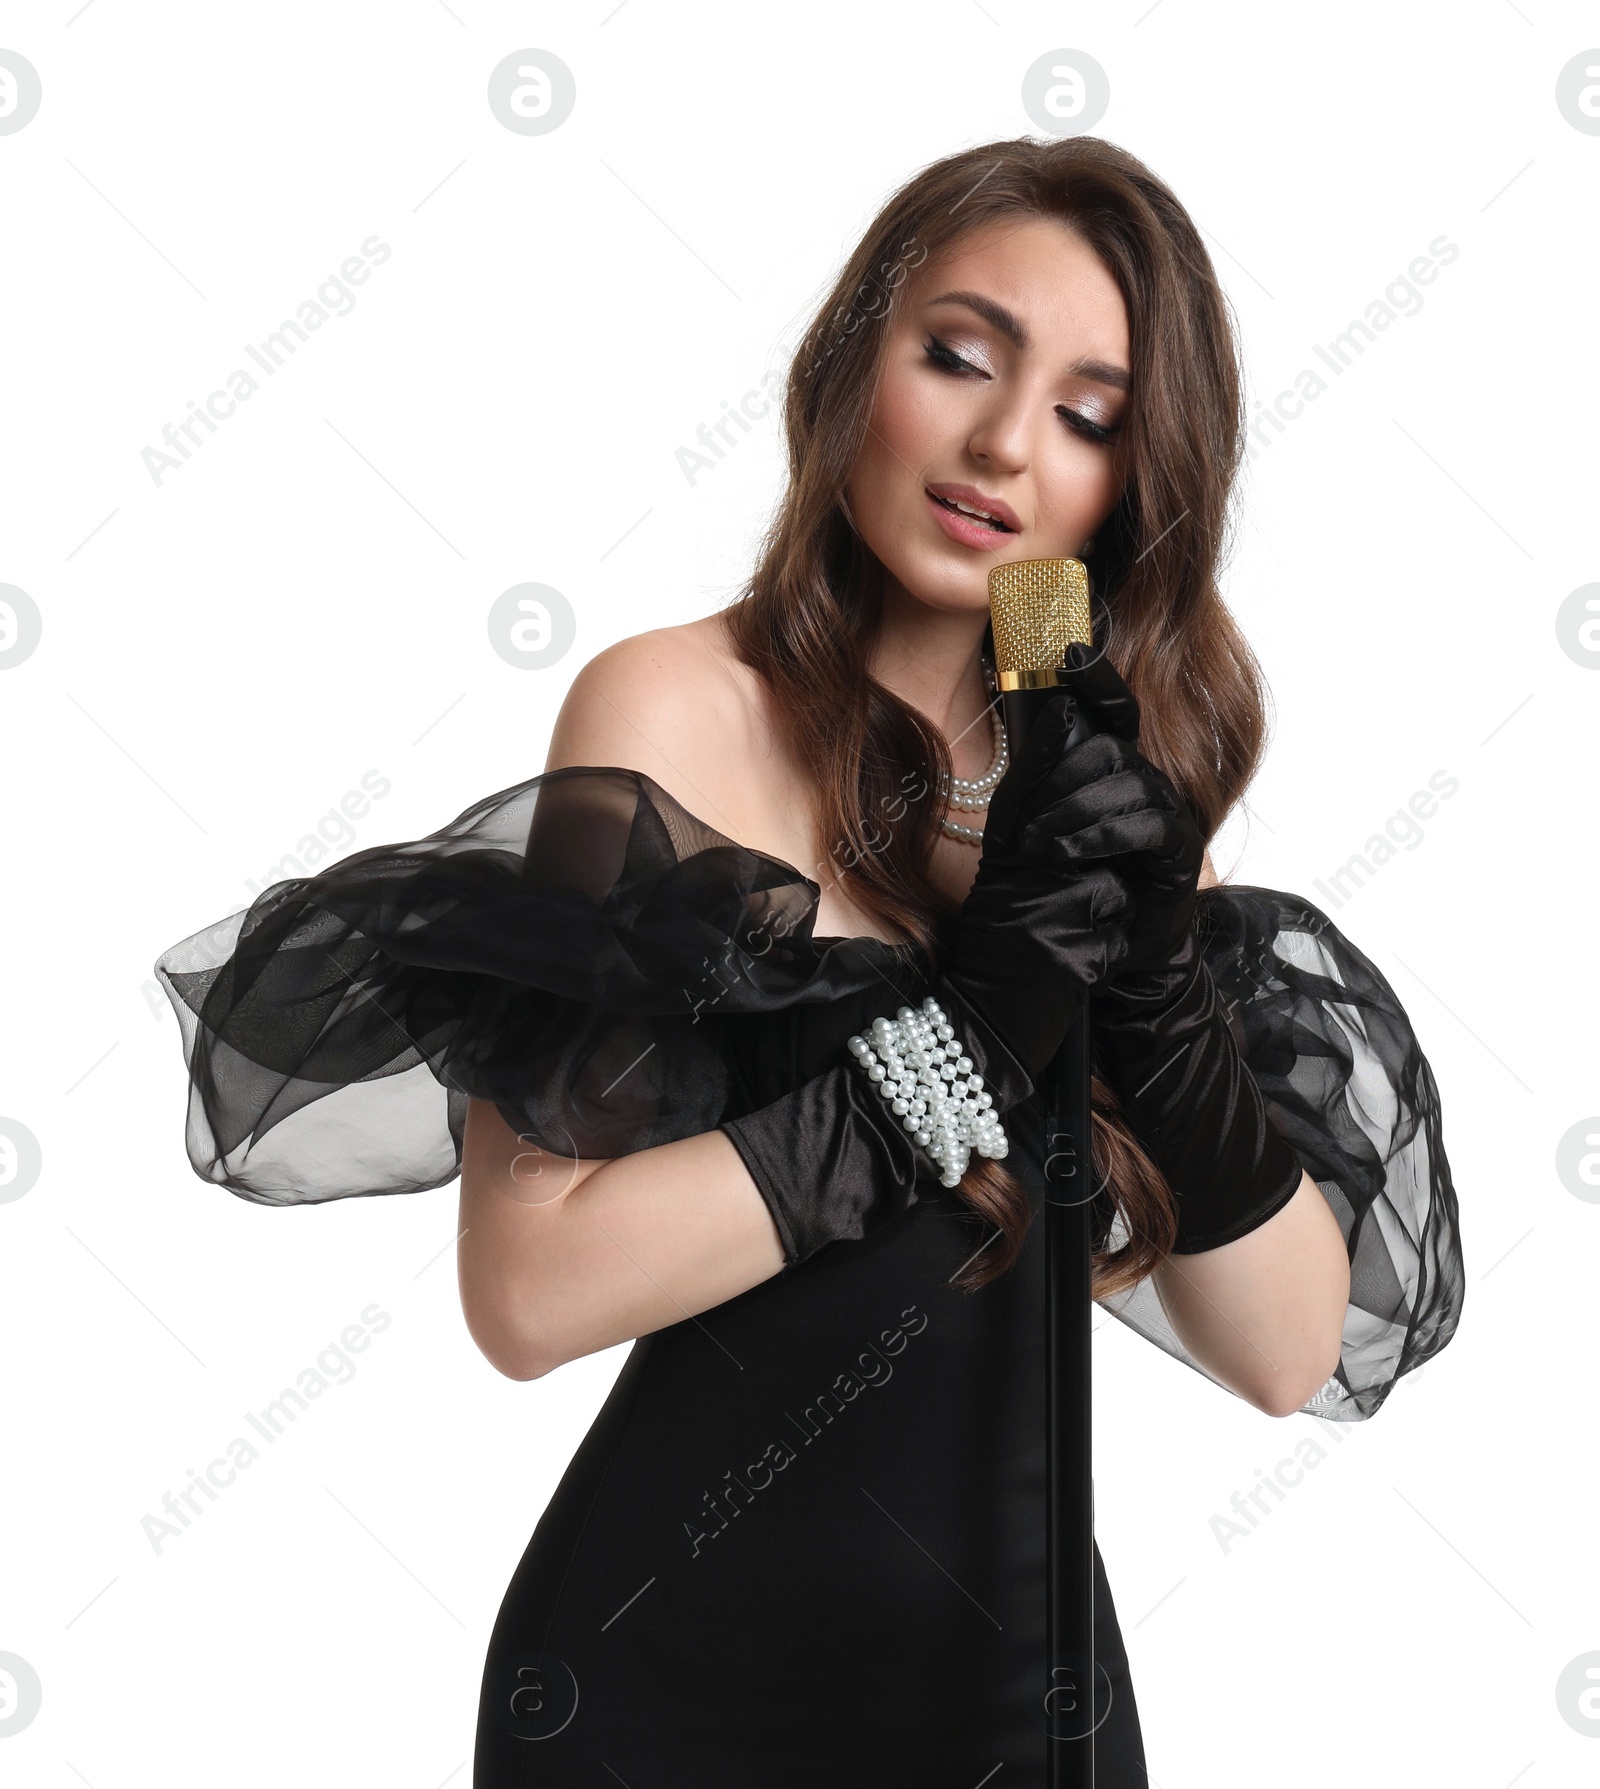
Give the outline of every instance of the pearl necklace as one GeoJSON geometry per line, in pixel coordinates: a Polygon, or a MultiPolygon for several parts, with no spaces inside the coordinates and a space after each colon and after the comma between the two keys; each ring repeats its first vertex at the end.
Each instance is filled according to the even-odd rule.
{"type": "MultiPolygon", "coordinates": [[[[946,805],[967,812],[981,813],[987,810],[994,792],[1009,767],[1009,752],[1004,726],[997,706],[991,706],[989,711],[994,748],[992,760],[988,769],[979,778],[940,777],[940,795],[946,805]]],[[[982,847],[983,827],[962,824],[943,814],[940,825],[945,834],[967,845],[982,847]]]]}

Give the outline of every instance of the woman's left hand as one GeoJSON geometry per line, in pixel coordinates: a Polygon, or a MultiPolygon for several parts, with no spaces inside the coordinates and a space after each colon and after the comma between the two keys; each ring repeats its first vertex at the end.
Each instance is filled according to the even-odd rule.
{"type": "Polygon", "coordinates": [[[1139,708],[1135,696],[1104,654],[1076,646],[1070,649],[1065,686],[1103,731],[1074,750],[1095,759],[1099,773],[1091,782],[1032,818],[1016,841],[1021,853],[1063,870],[1093,860],[1111,859],[1135,902],[1128,928],[1129,952],[1112,973],[1103,991],[1147,992],[1149,979],[1192,964],[1195,897],[1204,857],[1204,841],[1190,806],[1165,774],[1138,752],[1139,708]]]}

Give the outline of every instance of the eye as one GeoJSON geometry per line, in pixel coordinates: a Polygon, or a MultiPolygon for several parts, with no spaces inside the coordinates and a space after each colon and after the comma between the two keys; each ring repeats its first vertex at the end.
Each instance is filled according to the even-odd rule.
{"type": "MultiPolygon", "coordinates": [[[[927,358],[944,372],[957,377],[989,378],[989,374],[965,359],[939,338],[930,334],[923,347],[927,358]]],[[[1060,406],[1057,412],[1074,432],[1098,444],[1111,445],[1116,439],[1118,427],[1107,428],[1067,406],[1060,406]]]]}
{"type": "Polygon", "coordinates": [[[1063,405],[1057,412],[1071,429],[1098,443],[1109,444],[1115,440],[1117,428],[1107,428],[1094,422],[1089,418],[1063,405]]]}
{"type": "Polygon", "coordinates": [[[930,335],[924,346],[927,357],[942,370],[958,376],[968,374],[979,377],[988,377],[981,370],[975,367],[938,338],[930,335]]]}

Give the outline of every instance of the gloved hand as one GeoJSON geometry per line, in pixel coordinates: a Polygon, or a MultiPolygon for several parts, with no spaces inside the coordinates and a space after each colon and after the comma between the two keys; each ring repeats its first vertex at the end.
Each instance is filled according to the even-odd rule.
{"type": "MultiPolygon", "coordinates": [[[[1089,994],[1127,949],[1121,925],[1130,900],[1111,867],[1092,861],[1064,870],[1045,867],[1018,849],[1018,833],[1034,816],[1062,803],[1096,777],[1096,756],[1080,747],[1064,748],[1067,727],[1059,700],[1043,712],[990,804],[978,877],[949,930],[940,968],[928,980],[928,990],[945,1010],[967,1066],[998,1114],[1026,1099],[1089,994]]],[[[917,1200],[916,1184],[939,1173],[857,1065],[841,1051],[843,1061],[768,1106],[720,1125],[738,1150],[772,1214],[788,1265],[796,1265],[833,1240],[858,1239],[917,1200]]]]}
{"type": "Polygon", "coordinates": [[[1110,864],[1132,899],[1132,911],[1124,917],[1128,948],[1109,980],[1096,989],[1096,1011],[1106,1013],[1132,999],[1170,994],[1192,936],[1198,879],[1204,859],[1204,841],[1192,809],[1167,776],[1138,752],[1140,713],[1136,698],[1105,654],[1075,646],[1069,650],[1068,694],[1085,706],[1102,731],[1078,748],[1094,775],[1030,818],[1018,842],[1025,853],[1067,875],[1094,863],[1110,864]]]}
{"type": "Polygon", "coordinates": [[[1019,835],[1019,846],[1066,877],[1096,864],[1111,868],[1132,894],[1126,953],[1094,993],[1090,1026],[1097,1054],[1135,1133],[1170,1185],[1177,1203],[1176,1253],[1195,1253],[1220,1246],[1258,1227],[1292,1198],[1302,1179],[1301,1163],[1270,1122],[1259,1088],[1245,1065],[1198,944],[1193,921],[1204,843],[1192,811],[1166,775],[1137,752],[1139,704],[1108,658],[1075,648],[1068,686],[1108,730],[1082,747],[1101,773],[1029,819],[1019,835]]]}
{"type": "Polygon", "coordinates": [[[996,1103],[1002,1111],[1024,1096],[1055,1055],[1084,1002],[1126,957],[1132,903],[1124,880],[1107,861],[1091,853],[1050,861],[1030,843],[1048,818],[1053,844],[1073,843],[1078,814],[1100,814],[1126,791],[1107,788],[1114,776],[1098,738],[1066,746],[1074,714],[1065,689],[1044,706],[987,810],[980,867],[954,924],[943,962],[942,979],[996,1058],[996,1103]]]}

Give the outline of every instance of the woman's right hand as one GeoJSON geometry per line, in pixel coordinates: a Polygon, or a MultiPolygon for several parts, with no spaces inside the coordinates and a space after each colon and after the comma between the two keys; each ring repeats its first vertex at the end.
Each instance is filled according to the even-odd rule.
{"type": "MultiPolygon", "coordinates": [[[[1126,957],[1133,902],[1123,878],[1104,860],[1044,864],[1017,843],[1030,822],[1105,778],[1103,755],[1090,740],[1067,746],[1074,713],[1068,685],[1044,707],[989,807],[978,873],[958,917],[941,975],[1033,1080],[1051,1062],[1088,995],[1126,957]]],[[[1002,1110],[1028,1089],[1006,1095],[1004,1065],[991,1062],[984,1072],[1002,1110]]]]}

